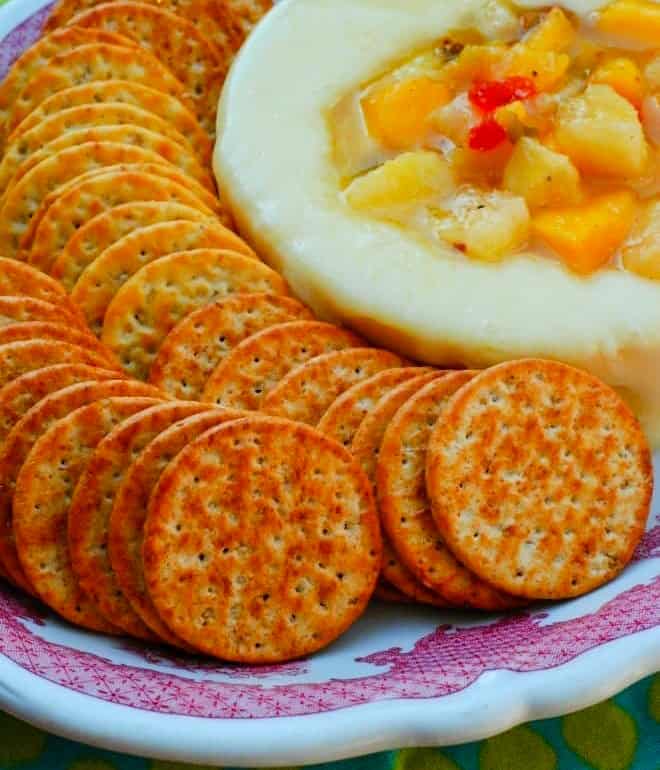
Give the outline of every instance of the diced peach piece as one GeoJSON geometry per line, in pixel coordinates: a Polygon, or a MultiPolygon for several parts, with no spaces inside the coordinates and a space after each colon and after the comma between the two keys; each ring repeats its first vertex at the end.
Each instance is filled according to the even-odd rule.
{"type": "Polygon", "coordinates": [[[644,169],[648,155],[648,148],[638,114],[634,107],[608,85],[589,85],[583,94],[566,100],[560,104],[555,138],[562,151],[567,154],[580,169],[593,174],[617,177],[627,177],[639,175],[644,169]]]}
{"type": "Polygon", "coordinates": [[[458,56],[446,64],[442,71],[442,78],[452,91],[457,91],[469,88],[475,81],[492,79],[492,72],[495,65],[505,54],[507,50],[504,46],[490,45],[466,45],[458,56]]]}
{"type": "Polygon", "coordinates": [[[618,57],[601,64],[593,73],[590,79],[592,83],[609,85],[620,95],[629,101],[639,110],[644,94],[644,86],[641,72],[634,61],[626,57],[618,57]]]}
{"type": "Polygon", "coordinates": [[[354,208],[378,215],[396,214],[401,208],[425,202],[448,195],[454,188],[453,176],[449,165],[441,154],[430,151],[417,151],[402,154],[392,160],[354,180],[346,191],[347,200],[354,208]]]}
{"type": "Polygon", "coordinates": [[[636,230],[632,235],[622,253],[622,262],[626,269],[644,277],[660,281],[660,202],[657,201],[648,206],[636,230]]]}
{"type": "Polygon", "coordinates": [[[535,234],[547,242],[550,247],[554,249],[569,268],[575,272],[585,275],[590,274],[607,263],[621,246],[629,233],[635,216],[636,207],[635,196],[628,190],[600,195],[581,205],[542,211],[533,218],[533,229],[535,234]]]}
{"type": "Polygon", "coordinates": [[[504,173],[503,186],[512,193],[524,197],[528,205],[533,208],[579,203],[581,197],[579,172],[567,156],[550,150],[535,139],[523,136],[517,143],[504,173]]]}
{"type": "Polygon", "coordinates": [[[524,39],[524,44],[529,48],[536,50],[559,52],[567,50],[575,39],[576,31],[566,14],[558,7],[553,7],[545,16],[540,23],[531,29],[524,39]]]}
{"type": "Polygon", "coordinates": [[[657,46],[660,39],[660,4],[651,0],[617,0],[603,8],[597,23],[598,30],[606,35],[621,39],[622,38],[643,46],[657,46]]]}
{"type": "Polygon", "coordinates": [[[512,46],[499,62],[494,65],[493,70],[495,79],[513,76],[519,76],[531,79],[534,83],[538,92],[550,91],[558,88],[564,79],[570,64],[570,57],[566,54],[532,48],[522,42],[512,46]]]}
{"type": "Polygon", "coordinates": [[[385,146],[392,149],[409,149],[419,144],[429,131],[428,119],[432,112],[450,100],[450,94],[445,85],[428,77],[416,77],[377,86],[363,98],[362,106],[368,130],[371,135],[385,146]]]}
{"type": "Polygon", "coordinates": [[[498,261],[522,247],[528,239],[530,226],[529,214],[524,199],[499,191],[485,192],[475,189],[469,189],[460,193],[452,200],[450,212],[444,217],[439,219],[436,228],[437,235],[449,244],[476,259],[489,262],[498,261]]]}

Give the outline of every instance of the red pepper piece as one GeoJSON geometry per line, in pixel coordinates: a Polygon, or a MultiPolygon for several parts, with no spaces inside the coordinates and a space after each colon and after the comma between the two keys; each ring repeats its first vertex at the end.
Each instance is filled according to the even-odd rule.
{"type": "Polygon", "coordinates": [[[494,149],[507,140],[508,136],[506,130],[498,122],[491,118],[488,118],[475,126],[470,131],[468,142],[470,149],[482,152],[489,151],[494,149]]]}
{"type": "Polygon", "coordinates": [[[529,78],[518,76],[514,76],[498,81],[479,81],[474,84],[469,93],[469,98],[472,104],[480,110],[487,113],[492,112],[499,107],[506,105],[514,101],[530,98],[536,94],[536,88],[534,82],[529,78]]]}

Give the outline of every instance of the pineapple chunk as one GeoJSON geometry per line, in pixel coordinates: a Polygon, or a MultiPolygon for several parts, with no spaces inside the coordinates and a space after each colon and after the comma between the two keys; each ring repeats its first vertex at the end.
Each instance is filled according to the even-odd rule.
{"type": "Polygon", "coordinates": [[[442,71],[442,79],[452,91],[459,91],[463,89],[468,89],[476,80],[492,80],[492,72],[496,62],[500,61],[505,54],[507,50],[504,46],[490,45],[466,45],[458,56],[446,64],[442,71]]]}
{"type": "Polygon", "coordinates": [[[566,54],[532,48],[522,42],[511,47],[503,57],[493,65],[493,79],[502,79],[512,76],[521,76],[531,79],[534,83],[538,92],[550,91],[556,89],[564,80],[570,64],[570,57],[566,54]]]}
{"type": "Polygon", "coordinates": [[[524,199],[499,191],[485,192],[475,189],[470,189],[460,193],[452,200],[450,210],[447,216],[440,218],[435,226],[436,235],[456,248],[479,260],[492,262],[500,260],[523,246],[529,237],[530,219],[524,199]]]}
{"type": "Polygon", "coordinates": [[[575,272],[586,275],[596,270],[608,262],[625,240],[634,220],[636,207],[634,194],[627,190],[600,195],[581,205],[547,210],[537,214],[533,221],[533,230],[536,235],[547,242],[559,255],[565,264],[575,272]]]}
{"type": "Polygon", "coordinates": [[[581,170],[601,175],[626,177],[639,175],[644,169],[648,154],[648,149],[638,114],[632,105],[607,85],[589,85],[582,95],[568,99],[560,104],[555,138],[562,151],[566,153],[581,170]]]}
{"type": "Polygon", "coordinates": [[[617,0],[604,8],[598,20],[597,27],[600,32],[620,39],[622,38],[645,47],[656,47],[660,38],[660,4],[652,0],[617,0]]]}
{"type": "Polygon", "coordinates": [[[490,186],[497,187],[501,185],[503,174],[513,150],[512,142],[506,141],[494,149],[487,151],[475,151],[465,147],[457,147],[450,153],[450,162],[456,179],[461,182],[473,184],[479,186],[490,186]]]}
{"type": "Polygon", "coordinates": [[[649,279],[660,280],[660,202],[657,201],[648,206],[639,224],[622,253],[623,266],[628,270],[649,279]]]}
{"type": "Polygon", "coordinates": [[[382,144],[391,149],[407,149],[419,144],[429,131],[428,119],[432,112],[449,101],[451,97],[445,85],[428,77],[415,77],[376,86],[362,99],[362,107],[369,134],[382,144]]]}
{"type": "Polygon", "coordinates": [[[644,94],[644,90],[641,72],[633,60],[625,57],[618,57],[610,60],[597,67],[589,80],[593,83],[609,85],[620,95],[626,99],[638,109],[640,108],[644,94]]]}
{"type": "Polygon", "coordinates": [[[501,0],[482,0],[482,4],[475,13],[474,21],[476,28],[486,40],[496,40],[504,42],[514,41],[519,35],[519,22],[518,18],[509,5],[501,0]]]}
{"type": "Polygon", "coordinates": [[[471,103],[467,92],[462,92],[450,102],[433,113],[430,120],[433,130],[450,140],[457,145],[463,145],[467,143],[470,129],[480,121],[481,117],[471,103]]]}
{"type": "Polygon", "coordinates": [[[660,90],[660,54],[650,61],[646,66],[644,72],[645,79],[648,86],[653,92],[660,90]]]}
{"type": "Polygon", "coordinates": [[[561,52],[567,50],[575,39],[576,31],[565,13],[559,7],[553,7],[546,15],[539,24],[532,28],[524,39],[524,45],[534,50],[561,52]]]}
{"type": "Polygon", "coordinates": [[[581,199],[579,173],[569,158],[565,155],[552,151],[533,138],[524,137],[517,143],[504,173],[503,186],[510,192],[525,198],[531,208],[553,205],[575,204],[581,199]]]}
{"type": "Polygon", "coordinates": [[[347,200],[356,209],[383,216],[396,216],[402,209],[416,204],[428,202],[444,197],[453,190],[454,184],[451,170],[446,160],[440,154],[429,151],[417,151],[403,154],[377,168],[354,180],[346,191],[347,200]]]}

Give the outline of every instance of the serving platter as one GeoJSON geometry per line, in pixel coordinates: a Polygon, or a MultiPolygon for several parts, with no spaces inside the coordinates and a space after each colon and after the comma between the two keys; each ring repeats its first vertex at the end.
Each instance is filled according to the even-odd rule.
{"type": "MultiPolygon", "coordinates": [[[[250,767],[299,764],[333,760],[396,747],[452,744],[483,738],[525,721],[566,713],[595,703],[660,668],[660,498],[655,495],[646,535],[631,565],[613,582],[575,601],[535,606],[532,610],[504,616],[451,612],[375,603],[346,636],[319,655],[303,661],[272,667],[235,667],[122,640],[98,636],[72,628],[5,586],[0,587],[0,707],[49,731],[106,748],[169,760],[250,767]]],[[[0,8],[0,79],[14,58],[37,38],[50,6],[42,0],[11,0],[0,8]]],[[[660,469],[660,454],[655,455],[655,467],[660,469]]]]}

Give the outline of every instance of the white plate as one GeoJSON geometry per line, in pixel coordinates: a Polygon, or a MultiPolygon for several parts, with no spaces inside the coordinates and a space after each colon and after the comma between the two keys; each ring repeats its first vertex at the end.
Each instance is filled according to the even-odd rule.
{"type": "MultiPolygon", "coordinates": [[[[660,499],[655,498],[647,535],[632,564],[616,581],[586,597],[506,617],[444,613],[433,610],[375,605],[345,637],[321,654],[303,662],[268,668],[237,668],[208,661],[179,658],[168,652],[78,631],[43,612],[39,606],[5,588],[0,588],[0,707],[52,732],[114,750],[171,760],[243,766],[300,764],[338,759],[397,747],[452,744],[479,739],[532,719],[556,716],[597,702],[660,668],[660,499]]],[[[44,15],[45,0],[12,0],[0,9],[0,77],[12,56],[37,38],[44,15]]]]}

